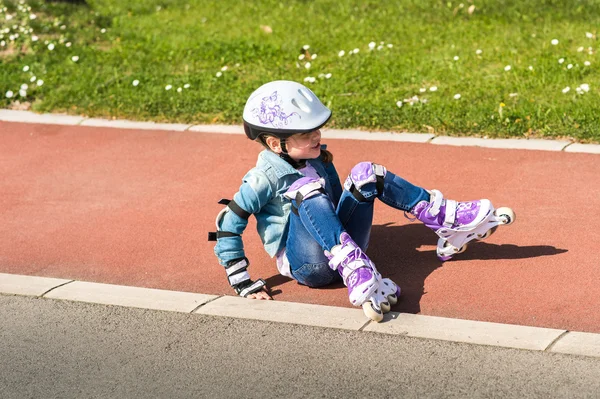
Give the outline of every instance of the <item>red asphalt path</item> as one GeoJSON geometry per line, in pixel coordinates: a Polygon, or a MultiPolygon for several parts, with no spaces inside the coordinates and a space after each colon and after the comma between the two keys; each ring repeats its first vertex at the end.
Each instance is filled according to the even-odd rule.
{"type": "MultiPolygon", "coordinates": [[[[214,219],[222,206],[216,202],[235,193],[245,172],[254,165],[261,147],[240,135],[114,129],[0,122],[0,272],[213,294],[233,294],[213,253],[213,243],[206,241],[207,231],[214,231],[214,219]]],[[[489,198],[497,206],[512,206],[518,217],[512,226],[502,227],[486,241],[477,243],[448,263],[440,263],[435,256],[436,235],[418,222],[409,222],[401,213],[378,202],[369,253],[383,275],[396,281],[403,288],[403,297],[393,310],[438,316],[600,333],[600,176],[600,156],[591,154],[442,146],[428,144],[343,140],[328,140],[340,176],[343,180],[354,164],[367,159],[384,165],[391,171],[422,187],[441,190],[448,198],[463,200],[489,198]]],[[[265,278],[277,300],[350,307],[344,287],[339,285],[323,289],[309,289],[279,275],[274,263],[262,249],[252,220],[243,238],[253,278],[265,278]]]]}

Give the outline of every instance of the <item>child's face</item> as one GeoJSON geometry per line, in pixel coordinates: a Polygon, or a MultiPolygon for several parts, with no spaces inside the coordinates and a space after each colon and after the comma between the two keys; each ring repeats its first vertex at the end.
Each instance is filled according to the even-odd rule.
{"type": "MultiPolygon", "coordinates": [[[[321,133],[319,129],[309,133],[296,134],[286,139],[286,147],[289,155],[293,160],[310,159],[314,159],[320,156],[321,133]]],[[[281,153],[281,149],[280,145],[271,146],[272,150],[278,153],[281,153]]]]}

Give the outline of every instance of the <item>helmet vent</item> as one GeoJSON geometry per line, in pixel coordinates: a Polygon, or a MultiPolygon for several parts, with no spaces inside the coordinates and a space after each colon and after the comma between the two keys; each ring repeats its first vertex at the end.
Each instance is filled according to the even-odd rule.
{"type": "Polygon", "coordinates": [[[305,98],[310,102],[312,103],[313,101],[313,96],[305,90],[303,89],[298,89],[298,92],[305,98]]]}
{"type": "Polygon", "coordinates": [[[311,110],[309,106],[303,101],[298,102],[295,98],[291,100],[291,103],[296,107],[300,109],[304,112],[307,113],[311,113],[311,110]]]}

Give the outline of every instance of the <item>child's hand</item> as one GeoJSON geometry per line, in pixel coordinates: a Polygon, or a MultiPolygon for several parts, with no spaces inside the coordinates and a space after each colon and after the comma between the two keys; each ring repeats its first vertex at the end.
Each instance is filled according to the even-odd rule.
{"type": "Polygon", "coordinates": [[[262,290],[253,294],[250,294],[245,297],[251,299],[268,300],[272,300],[272,297],[268,294],[266,290],[262,290]]]}

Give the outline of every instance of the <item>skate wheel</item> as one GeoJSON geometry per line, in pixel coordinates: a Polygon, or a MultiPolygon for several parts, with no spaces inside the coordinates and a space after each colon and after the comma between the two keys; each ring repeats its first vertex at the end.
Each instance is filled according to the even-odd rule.
{"type": "Polygon", "coordinates": [[[398,300],[398,298],[396,294],[392,294],[388,296],[387,297],[388,301],[391,306],[393,306],[397,304],[398,300]]]}
{"type": "Polygon", "coordinates": [[[380,309],[376,309],[370,301],[363,303],[362,307],[365,314],[368,318],[374,321],[379,322],[383,320],[383,314],[381,310],[380,309]]]}
{"type": "Polygon", "coordinates": [[[465,245],[464,245],[459,249],[458,249],[456,253],[458,254],[461,253],[465,252],[468,246],[466,243],[465,245]]]}
{"type": "Polygon", "coordinates": [[[496,230],[497,228],[497,226],[494,227],[486,232],[485,234],[479,236],[477,237],[481,240],[484,240],[491,236],[496,230]]]}
{"type": "Polygon", "coordinates": [[[391,306],[389,302],[382,302],[380,305],[382,313],[387,313],[391,310],[391,306]]]}
{"type": "Polygon", "coordinates": [[[502,220],[502,224],[510,225],[511,224],[516,220],[516,216],[514,212],[511,208],[505,207],[501,207],[497,209],[496,209],[494,213],[496,217],[500,218],[502,220]]]}

